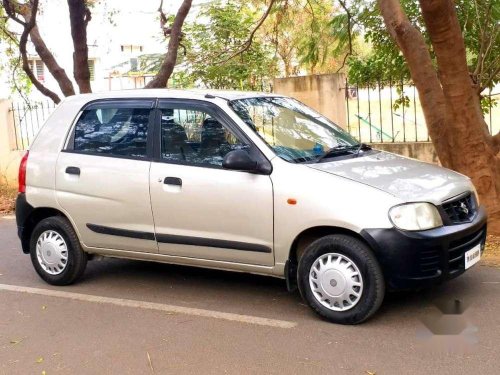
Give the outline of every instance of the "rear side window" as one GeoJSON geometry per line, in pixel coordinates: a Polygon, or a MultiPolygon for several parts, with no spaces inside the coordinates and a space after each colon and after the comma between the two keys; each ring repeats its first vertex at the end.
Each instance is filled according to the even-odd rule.
{"type": "Polygon", "coordinates": [[[143,158],[147,157],[147,141],[149,122],[151,111],[151,102],[124,102],[116,103],[110,102],[99,104],[94,104],[86,108],[81,115],[75,127],[74,142],[73,150],[80,152],[94,154],[101,154],[132,157],[143,158]]]}

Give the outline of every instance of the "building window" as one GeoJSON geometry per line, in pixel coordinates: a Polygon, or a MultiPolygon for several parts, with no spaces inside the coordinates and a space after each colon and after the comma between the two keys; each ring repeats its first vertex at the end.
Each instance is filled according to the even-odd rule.
{"type": "Polygon", "coordinates": [[[90,81],[94,81],[95,77],[95,60],[88,60],[88,64],[90,75],[90,81]]]}
{"type": "Polygon", "coordinates": [[[129,53],[131,54],[143,52],[143,46],[141,45],[121,45],[120,48],[122,52],[129,53]]]}
{"type": "Polygon", "coordinates": [[[40,59],[34,59],[29,61],[30,68],[37,79],[38,81],[43,82],[45,81],[45,67],[43,63],[40,59]]]}

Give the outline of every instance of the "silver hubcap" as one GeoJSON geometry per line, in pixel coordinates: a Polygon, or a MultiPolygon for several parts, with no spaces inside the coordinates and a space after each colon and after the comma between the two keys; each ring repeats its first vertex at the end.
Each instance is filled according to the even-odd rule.
{"type": "Polygon", "coordinates": [[[314,296],[322,305],[331,310],[336,311],[345,311],[354,307],[359,301],[362,295],[363,289],[363,281],[361,273],[355,263],[347,257],[341,254],[333,253],[327,253],[318,258],[313,264],[310,270],[309,279],[310,286],[314,296]]]}
{"type": "Polygon", "coordinates": [[[64,238],[59,233],[49,230],[42,233],[37,240],[36,251],[38,262],[45,272],[52,275],[57,275],[63,272],[67,266],[68,258],[68,249],[64,238]]]}

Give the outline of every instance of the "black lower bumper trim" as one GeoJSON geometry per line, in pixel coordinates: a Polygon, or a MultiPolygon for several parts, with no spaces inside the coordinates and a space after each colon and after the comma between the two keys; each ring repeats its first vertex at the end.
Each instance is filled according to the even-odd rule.
{"type": "Polygon", "coordinates": [[[29,227],[27,232],[25,227],[29,226],[29,221],[30,217],[34,210],[34,208],[27,202],[25,193],[19,193],[16,199],[15,213],[16,217],[17,229],[18,236],[21,240],[22,248],[24,253],[29,253],[29,227]],[[25,230],[27,234],[25,236],[25,230]]]}
{"type": "Polygon", "coordinates": [[[484,209],[480,208],[473,222],[456,225],[445,226],[430,230],[413,232],[399,230],[394,228],[378,229],[366,229],[361,232],[362,236],[372,247],[383,269],[388,285],[392,289],[408,289],[422,287],[438,283],[456,277],[465,271],[464,253],[480,243],[483,251],[486,237],[486,226],[487,218],[484,209]]]}

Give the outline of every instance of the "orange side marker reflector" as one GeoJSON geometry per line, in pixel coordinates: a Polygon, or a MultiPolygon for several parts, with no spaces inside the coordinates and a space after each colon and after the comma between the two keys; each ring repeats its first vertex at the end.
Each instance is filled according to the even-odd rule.
{"type": "Polygon", "coordinates": [[[297,204],[297,200],[293,198],[288,198],[287,201],[287,203],[291,205],[295,205],[297,204]]]}

